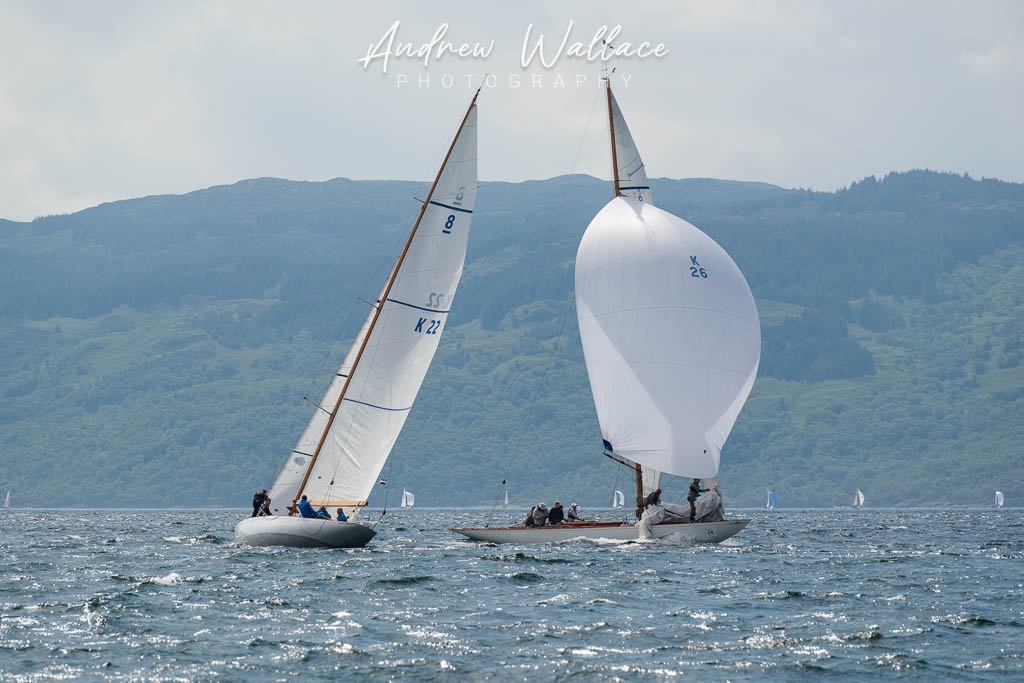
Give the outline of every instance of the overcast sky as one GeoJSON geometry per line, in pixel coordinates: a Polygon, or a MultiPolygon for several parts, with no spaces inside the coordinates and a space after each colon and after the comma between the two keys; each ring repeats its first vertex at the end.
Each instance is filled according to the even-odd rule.
{"type": "Polygon", "coordinates": [[[130,197],[187,191],[259,176],[319,181],[337,177],[423,180],[430,177],[483,74],[496,78],[479,99],[480,179],[522,181],[578,171],[608,177],[610,166],[604,111],[593,108],[601,63],[563,56],[551,67],[520,65],[525,30],[532,23],[531,47],[542,33],[549,61],[572,20],[571,42],[588,43],[602,25],[623,27],[615,43],[664,43],[667,55],[613,59],[613,86],[651,177],[707,177],[764,181],[788,187],[835,189],[868,175],[921,167],[1024,181],[1024,2],[587,2],[433,3],[247,2],[0,2],[0,217],[23,220],[130,197]],[[427,43],[445,21],[448,41],[494,47],[485,60],[445,55],[427,65],[393,56],[384,74],[382,60],[358,62],[397,20],[396,42],[427,43]]]}

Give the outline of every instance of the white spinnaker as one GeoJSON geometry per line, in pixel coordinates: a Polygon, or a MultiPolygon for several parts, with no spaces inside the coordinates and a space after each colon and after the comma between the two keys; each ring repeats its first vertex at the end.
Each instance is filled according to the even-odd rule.
{"type": "Polygon", "coordinates": [[[689,223],[650,204],[616,196],[598,214],[588,227],[577,252],[575,279],[577,311],[583,349],[602,434],[615,452],[647,467],[686,477],[714,477],[719,469],[720,452],[753,385],[760,357],[760,325],[754,298],[738,266],[716,242],[689,223]]]}
{"type": "Polygon", "coordinates": [[[616,159],[618,170],[620,195],[638,200],[645,203],[651,203],[652,199],[648,181],[643,162],[613,93],[609,93],[611,100],[612,118],[614,129],[616,159]]]}
{"type": "MultiPolygon", "coordinates": [[[[436,350],[463,270],[477,186],[477,108],[472,106],[434,190],[386,301],[376,303],[382,307],[355,371],[350,370],[375,312],[371,312],[320,404],[329,412],[335,405],[348,375],[352,372],[347,391],[303,491],[314,504],[354,506],[365,503],[408,415],[436,350]]],[[[275,482],[271,495],[274,514],[286,514],[329,418],[327,413],[318,408],[275,482]]]]}

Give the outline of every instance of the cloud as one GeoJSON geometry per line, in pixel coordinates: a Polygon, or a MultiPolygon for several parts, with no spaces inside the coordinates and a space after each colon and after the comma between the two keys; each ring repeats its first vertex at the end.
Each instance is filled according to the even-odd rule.
{"type": "Polygon", "coordinates": [[[665,42],[670,52],[663,60],[617,61],[617,75],[631,78],[615,90],[653,177],[715,176],[830,189],[871,173],[920,166],[1021,180],[1021,129],[1012,115],[1024,105],[1019,50],[1000,46],[1021,46],[1022,14],[1015,3],[894,3],[691,2],[675,3],[567,2],[551,4],[529,0],[501,5],[458,2],[438,6],[409,2],[355,6],[333,2],[107,3],[0,3],[0,217],[23,219],[132,196],[179,192],[261,175],[320,181],[331,177],[429,179],[472,92],[463,79],[494,72],[499,87],[485,90],[480,99],[480,170],[482,179],[513,180],[547,177],[572,171],[609,175],[606,123],[594,105],[600,64],[564,59],[553,70],[519,68],[525,26],[558,39],[573,20],[573,40],[587,41],[602,24],[621,24],[623,40],[665,42]],[[357,61],[397,18],[402,41],[426,42],[445,21],[452,41],[495,41],[494,54],[485,62],[446,57],[425,70],[411,59],[393,62],[387,76],[357,61]],[[532,74],[545,76],[543,87],[531,87],[532,74]],[[519,88],[509,86],[513,75],[525,76],[519,88]],[[430,75],[430,87],[418,87],[419,76],[430,75]],[[443,74],[451,74],[454,86],[442,87],[443,74]],[[582,88],[575,88],[576,75],[588,77],[582,88]]]}

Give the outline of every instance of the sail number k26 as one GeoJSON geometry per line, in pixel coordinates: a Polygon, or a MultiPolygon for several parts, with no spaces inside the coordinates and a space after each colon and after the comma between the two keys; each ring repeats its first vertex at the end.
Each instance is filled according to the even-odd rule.
{"type": "Polygon", "coordinates": [[[709,275],[705,268],[700,265],[696,256],[691,255],[691,264],[689,268],[691,276],[697,278],[708,278],[709,275]]]}
{"type": "MultiPolygon", "coordinates": [[[[452,229],[454,226],[456,215],[453,213],[447,216],[441,232],[444,234],[451,234],[452,229]]],[[[461,207],[465,192],[465,186],[460,186],[457,191],[455,198],[452,203],[456,207],[461,207]]]]}
{"type": "Polygon", "coordinates": [[[438,334],[442,320],[430,320],[420,317],[414,329],[414,332],[428,334],[438,334]]]}

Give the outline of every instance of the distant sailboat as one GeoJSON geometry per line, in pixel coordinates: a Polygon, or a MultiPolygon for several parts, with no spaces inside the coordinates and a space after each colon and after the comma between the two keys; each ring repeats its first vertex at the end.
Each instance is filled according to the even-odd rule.
{"type": "Polygon", "coordinates": [[[623,492],[619,490],[615,490],[613,495],[612,508],[620,508],[624,507],[625,503],[625,497],[623,492]]]}
{"type": "Polygon", "coordinates": [[[995,491],[995,507],[999,508],[1003,507],[1004,503],[1004,494],[1000,491],[995,491]]]}
{"type": "MultiPolygon", "coordinates": [[[[6,508],[10,508],[10,491],[9,488],[6,494],[4,507],[6,508]]],[[[1000,496],[1003,494],[998,494],[996,495],[1000,496]]]]}
{"type": "Polygon", "coordinates": [[[855,495],[853,503],[853,507],[860,508],[864,506],[864,495],[862,491],[858,488],[855,495]]]}
{"type": "Polygon", "coordinates": [[[654,206],[644,164],[606,77],[601,80],[606,90],[614,184],[613,197],[590,222],[579,245],[575,265],[575,299],[581,341],[606,456],[627,467],[635,477],[637,524],[588,522],[548,527],[461,528],[453,530],[478,541],[531,543],[557,541],[575,537],[625,539],[678,535],[702,542],[720,542],[739,532],[750,520],[724,520],[721,493],[715,483],[721,450],[754,384],[761,350],[760,324],[754,296],[736,264],[718,243],[685,220],[654,206]],[[707,497],[698,500],[698,520],[691,524],[680,506],[645,506],[646,496],[659,489],[661,472],[683,477],[700,477],[707,497]]]}
{"type": "Polygon", "coordinates": [[[237,540],[253,545],[280,545],[304,547],[362,547],[376,535],[370,527],[358,523],[359,516],[400,433],[436,351],[463,270],[477,187],[477,91],[470,103],[401,252],[354,341],[293,451],[289,454],[270,491],[271,515],[243,519],[236,527],[237,540]],[[349,522],[302,518],[294,514],[300,497],[307,497],[311,505],[344,509],[349,522]]]}
{"type": "Polygon", "coordinates": [[[775,508],[777,504],[776,501],[776,496],[775,492],[771,490],[767,490],[768,499],[767,501],[766,508],[771,509],[775,508]]]}
{"type": "Polygon", "coordinates": [[[400,507],[403,508],[410,508],[414,506],[415,501],[415,497],[413,493],[403,489],[400,507]]]}
{"type": "Polygon", "coordinates": [[[504,491],[504,501],[503,506],[507,508],[509,505],[509,501],[507,487],[504,491]]]}

